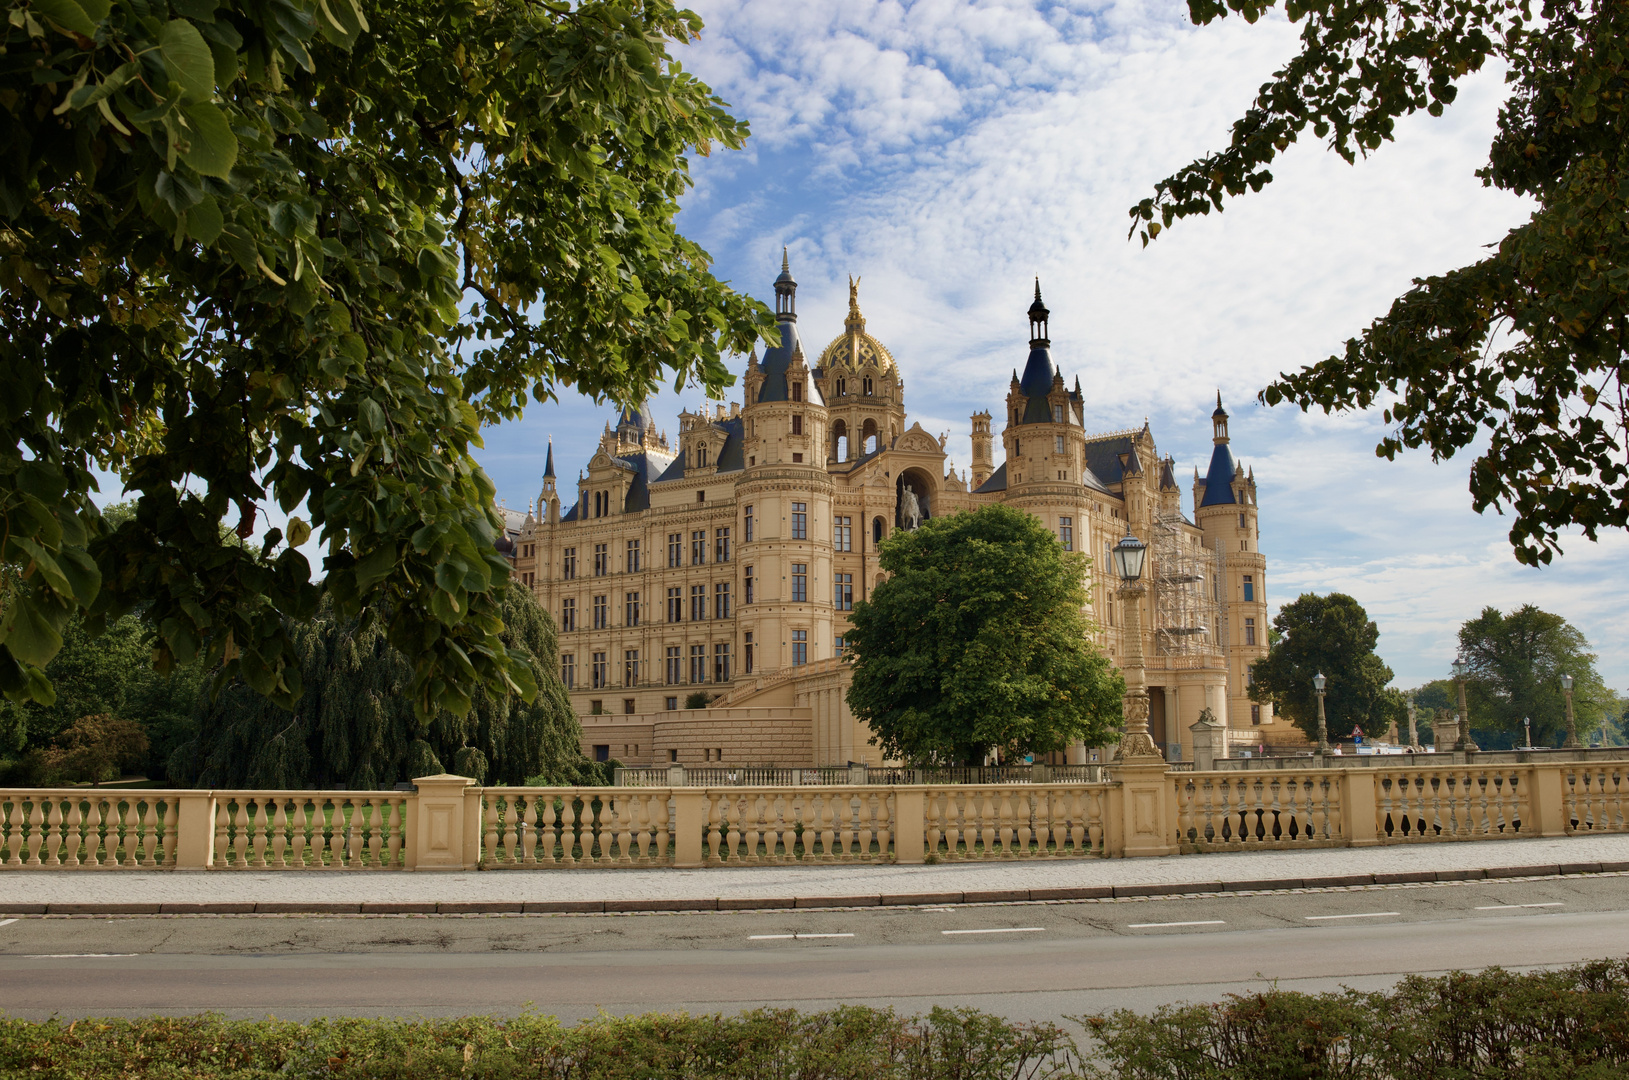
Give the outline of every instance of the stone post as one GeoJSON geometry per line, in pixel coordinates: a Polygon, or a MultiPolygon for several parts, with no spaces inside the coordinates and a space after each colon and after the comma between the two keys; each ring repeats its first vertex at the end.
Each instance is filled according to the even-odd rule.
{"type": "Polygon", "coordinates": [[[685,767],[681,764],[673,763],[668,765],[667,776],[667,783],[670,788],[682,788],[686,786],[686,776],[685,767]]]}
{"type": "Polygon", "coordinates": [[[448,774],[415,778],[416,796],[410,798],[408,846],[408,868],[416,870],[464,870],[477,868],[480,831],[479,788],[475,792],[475,811],[471,815],[466,790],[475,783],[471,778],[448,774]],[[469,844],[472,830],[475,839],[473,847],[469,844]]]}
{"type": "Polygon", "coordinates": [[[1558,837],[1566,835],[1571,822],[1563,787],[1563,770],[1575,767],[1570,763],[1547,763],[1528,767],[1529,811],[1534,821],[1533,831],[1529,834],[1529,827],[1525,818],[1522,823],[1522,836],[1558,837]]]}
{"type": "Polygon", "coordinates": [[[1217,718],[1211,708],[1207,707],[1201,711],[1199,719],[1190,726],[1194,751],[1194,770],[1199,771],[1211,771],[1217,757],[1227,757],[1226,728],[1217,718]]]}
{"type": "Polygon", "coordinates": [[[176,870],[201,870],[213,867],[215,824],[217,801],[212,790],[182,793],[172,806],[176,839],[176,870]]]}
{"type": "Polygon", "coordinates": [[[1330,775],[1330,782],[1341,784],[1339,795],[1343,818],[1342,824],[1345,839],[1350,847],[1378,846],[1379,842],[1377,787],[1378,782],[1376,770],[1360,768],[1345,768],[1330,775]]]}
{"type": "Polygon", "coordinates": [[[863,762],[850,762],[848,766],[848,784],[855,786],[866,786],[869,781],[867,764],[863,762]]]}
{"type": "Polygon", "coordinates": [[[1119,830],[1121,842],[1117,853],[1129,857],[1163,856],[1179,852],[1175,842],[1176,794],[1172,777],[1182,774],[1168,774],[1164,760],[1143,760],[1119,763],[1113,767],[1113,776],[1119,783],[1120,803],[1119,830]]]}
{"type": "Polygon", "coordinates": [[[894,842],[895,862],[902,865],[921,865],[925,858],[925,824],[926,808],[925,795],[921,787],[896,787],[893,792],[894,802],[894,842]]]}
{"type": "Polygon", "coordinates": [[[705,790],[697,788],[675,788],[672,792],[674,807],[674,868],[696,868],[703,866],[703,841],[708,822],[708,805],[705,790]]]}
{"type": "Polygon", "coordinates": [[[1127,649],[1122,671],[1126,687],[1124,702],[1125,729],[1118,750],[1118,759],[1125,762],[1148,761],[1158,762],[1163,771],[1164,759],[1148,733],[1149,706],[1142,643],[1141,620],[1141,599],[1147,589],[1139,580],[1120,585],[1119,596],[1124,602],[1127,649]]]}

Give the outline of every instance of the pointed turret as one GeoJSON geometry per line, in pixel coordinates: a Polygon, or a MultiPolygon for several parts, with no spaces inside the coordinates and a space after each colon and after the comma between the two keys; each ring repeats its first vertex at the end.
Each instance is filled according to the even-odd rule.
{"type": "Polygon", "coordinates": [[[545,470],[542,476],[546,479],[554,479],[556,475],[552,443],[552,435],[548,442],[548,447],[545,470]]]}
{"type": "Polygon", "coordinates": [[[1049,331],[1048,326],[1049,312],[1043,302],[1037,275],[1035,282],[1034,300],[1029,310],[1031,337],[1031,348],[1049,346],[1049,331]]]}
{"type": "Polygon", "coordinates": [[[1217,408],[1213,414],[1214,442],[1215,448],[1205,480],[1205,488],[1199,506],[1232,504],[1237,502],[1232,484],[1237,468],[1229,447],[1228,415],[1222,405],[1219,390],[1217,396],[1217,408]]]}
{"type": "Polygon", "coordinates": [[[1047,399],[1060,375],[1053,364],[1049,350],[1049,312],[1041,298],[1039,283],[1036,279],[1035,299],[1028,311],[1030,331],[1030,352],[1022,378],[1018,380],[1018,391],[1026,399],[1018,422],[1024,424],[1052,422],[1052,411],[1047,399]]]}
{"type": "Polygon", "coordinates": [[[795,303],[795,296],[797,284],[790,271],[787,248],[783,246],[783,260],[780,275],[775,279],[774,288],[776,299],[776,313],[777,321],[796,322],[795,303]]]}

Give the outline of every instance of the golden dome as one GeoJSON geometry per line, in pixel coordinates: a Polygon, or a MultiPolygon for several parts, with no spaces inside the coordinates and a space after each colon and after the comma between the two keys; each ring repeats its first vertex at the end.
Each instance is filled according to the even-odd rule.
{"type": "Polygon", "coordinates": [[[849,310],[844,331],[830,342],[820,354],[818,365],[823,371],[842,370],[856,371],[869,365],[884,373],[894,367],[893,357],[883,344],[865,331],[865,320],[856,301],[858,280],[850,276],[849,310]]]}

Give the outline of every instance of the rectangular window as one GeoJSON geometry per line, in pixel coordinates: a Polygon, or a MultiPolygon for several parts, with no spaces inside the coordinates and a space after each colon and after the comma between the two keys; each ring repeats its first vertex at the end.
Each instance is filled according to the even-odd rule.
{"type": "Polygon", "coordinates": [[[607,654],[603,652],[593,652],[592,657],[592,689],[600,689],[608,686],[608,671],[607,654]]]}
{"type": "Polygon", "coordinates": [[[731,558],[731,541],[729,528],[715,529],[714,563],[728,563],[731,558]]]}
{"type": "Polygon", "coordinates": [[[704,621],[706,617],[706,585],[692,585],[690,591],[690,621],[704,621]]]}
{"type": "Polygon", "coordinates": [[[731,615],[731,588],[729,583],[717,583],[714,587],[714,619],[729,619],[731,615]]]}
{"type": "Polygon", "coordinates": [[[792,602],[799,603],[807,601],[807,564],[792,564],[792,602]]]}
{"type": "Polygon", "coordinates": [[[1253,602],[1254,598],[1254,584],[1252,575],[1245,575],[1243,578],[1243,599],[1247,602],[1253,602]]]}
{"type": "Polygon", "coordinates": [[[744,508],[744,520],[743,541],[749,543],[753,541],[754,537],[754,510],[753,506],[749,505],[744,508]]]}
{"type": "Polygon", "coordinates": [[[667,623],[677,623],[683,621],[683,611],[682,590],[678,587],[671,587],[666,590],[667,609],[667,623]]]}
{"type": "Polygon", "coordinates": [[[732,678],[731,669],[730,643],[719,643],[714,645],[714,663],[713,682],[718,683],[726,683],[732,678]]]}
{"type": "Polygon", "coordinates": [[[626,544],[626,572],[639,572],[641,568],[641,540],[629,540],[626,544]]]}
{"type": "Polygon", "coordinates": [[[639,679],[639,650],[625,650],[624,663],[624,687],[630,687],[637,686],[639,679]]]}
{"type": "Polygon", "coordinates": [[[849,552],[853,551],[852,542],[852,518],[847,516],[834,517],[834,550],[840,552],[849,552]]]}
{"type": "Polygon", "coordinates": [[[1252,646],[1256,644],[1256,628],[1255,619],[1251,618],[1245,618],[1245,645],[1252,646]]]}
{"type": "Polygon", "coordinates": [[[562,580],[573,580],[576,576],[576,551],[574,546],[563,550],[562,555],[562,580]]]}
{"type": "Polygon", "coordinates": [[[605,576],[609,571],[608,544],[596,544],[594,548],[594,576],[605,576]]]}
{"type": "Polygon", "coordinates": [[[625,596],[625,620],[624,625],[628,627],[637,627],[640,622],[640,594],[636,592],[627,592],[625,596]]]}
{"type": "Polygon", "coordinates": [[[1261,706],[1258,704],[1252,704],[1251,709],[1251,716],[1252,724],[1258,726],[1261,724],[1261,706]]]}
{"type": "Polygon", "coordinates": [[[835,574],[834,579],[834,608],[839,611],[851,611],[853,607],[853,593],[852,574],[835,574]]]}
{"type": "Polygon", "coordinates": [[[577,626],[576,618],[577,614],[576,602],[575,598],[567,598],[562,600],[561,622],[561,632],[571,632],[576,630],[577,626]]]}
{"type": "Polygon", "coordinates": [[[750,675],[753,671],[754,653],[754,636],[752,632],[747,632],[744,636],[744,674],[750,675]]]}
{"type": "Polygon", "coordinates": [[[1060,455],[1065,453],[1065,438],[1061,434],[1055,437],[1055,453],[1060,455]]]}
{"type": "Polygon", "coordinates": [[[563,685],[569,690],[575,688],[575,672],[576,666],[574,653],[562,653],[561,658],[561,677],[563,685]]]}
{"type": "Polygon", "coordinates": [[[1073,537],[1072,516],[1060,516],[1059,521],[1059,536],[1063,549],[1067,551],[1073,551],[1073,537]]]}
{"type": "Polygon", "coordinates": [[[1245,672],[1246,678],[1246,686],[1251,688],[1254,684],[1254,663],[1246,666],[1245,672]]]}
{"type": "Polygon", "coordinates": [[[664,698],[666,711],[676,711],[678,708],[678,698],[674,696],[664,698]]]}
{"type": "Polygon", "coordinates": [[[839,657],[843,656],[845,652],[845,641],[843,636],[839,635],[834,638],[834,656],[839,657]]]}
{"type": "Polygon", "coordinates": [[[792,423],[791,435],[803,435],[803,419],[802,415],[793,415],[791,419],[792,423]]]}
{"type": "Polygon", "coordinates": [[[691,532],[691,565],[705,565],[707,534],[705,529],[691,532]]]}
{"type": "Polygon", "coordinates": [[[801,666],[806,664],[808,659],[807,630],[793,630],[792,635],[792,666],[801,666]]]}
{"type": "Polygon", "coordinates": [[[668,534],[668,567],[677,568],[682,565],[683,539],[682,533],[668,534]]]}
{"type": "Polygon", "coordinates": [[[606,595],[595,595],[593,599],[594,623],[594,629],[604,629],[609,628],[608,599],[606,595]]]}
{"type": "Polygon", "coordinates": [[[682,675],[681,650],[680,646],[668,646],[665,650],[665,682],[669,685],[676,685],[680,683],[682,675]]]}
{"type": "Polygon", "coordinates": [[[751,566],[746,566],[744,574],[744,597],[743,602],[751,605],[754,601],[754,568],[751,566]]]}
{"type": "Polygon", "coordinates": [[[1246,515],[1243,511],[1238,514],[1239,520],[1239,528],[1243,529],[1247,528],[1246,519],[1246,515]]]}
{"type": "MultiPolygon", "coordinates": [[[[623,710],[624,714],[631,715],[635,713],[636,705],[636,699],[626,697],[623,701],[623,710]]],[[[623,752],[627,753],[627,747],[625,743],[623,752]]]]}
{"type": "Polygon", "coordinates": [[[705,683],[706,671],[706,657],[704,645],[691,645],[690,650],[690,683],[695,684],[705,683]]]}
{"type": "Polygon", "coordinates": [[[807,539],[807,503],[795,502],[792,505],[792,531],[791,535],[793,539],[807,539]]]}

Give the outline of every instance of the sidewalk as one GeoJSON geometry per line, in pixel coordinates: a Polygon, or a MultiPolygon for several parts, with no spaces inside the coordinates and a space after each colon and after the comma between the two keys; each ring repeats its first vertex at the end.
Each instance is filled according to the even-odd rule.
{"type": "Polygon", "coordinates": [[[0,870],[0,915],[300,912],[423,913],[700,910],[1087,899],[1172,894],[1340,887],[1582,873],[1629,873],[1629,833],[1587,837],[1448,843],[1369,848],[1206,854],[1143,859],[984,862],[912,866],[881,865],[660,869],[507,870],[458,872],[236,870],[215,872],[0,870]]]}

